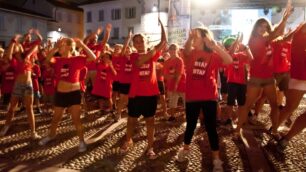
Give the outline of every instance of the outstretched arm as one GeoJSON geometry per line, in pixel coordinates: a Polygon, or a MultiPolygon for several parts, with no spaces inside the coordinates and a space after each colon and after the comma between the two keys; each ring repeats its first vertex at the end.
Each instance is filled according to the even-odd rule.
{"type": "Polygon", "coordinates": [[[141,57],[136,63],[137,66],[140,66],[145,63],[155,55],[156,55],[157,52],[161,52],[166,45],[167,40],[165,30],[163,25],[161,21],[159,19],[159,22],[161,26],[161,40],[159,44],[154,47],[151,51],[145,54],[141,55],[141,57]]]}
{"type": "Polygon", "coordinates": [[[125,40],[121,53],[121,55],[125,55],[126,54],[126,50],[129,45],[132,35],[132,31],[131,33],[130,31],[126,39],[125,40]]]}
{"type": "Polygon", "coordinates": [[[291,0],[288,0],[286,8],[284,13],[283,14],[281,21],[277,25],[273,31],[268,35],[268,40],[271,41],[278,37],[279,36],[281,36],[284,30],[288,19],[292,13],[292,4],[291,0]]]}

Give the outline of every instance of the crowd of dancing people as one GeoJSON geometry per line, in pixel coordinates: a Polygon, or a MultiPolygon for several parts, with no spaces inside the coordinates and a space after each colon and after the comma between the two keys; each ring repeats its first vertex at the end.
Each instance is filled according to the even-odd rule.
{"type": "Polygon", "coordinates": [[[128,34],[124,43],[111,46],[108,43],[112,27],[111,23],[99,28],[83,40],[76,38],[60,38],[54,43],[48,42],[44,44],[44,40],[37,29],[30,29],[24,36],[16,34],[11,40],[7,48],[0,50],[1,94],[2,108],[6,109],[5,123],[0,132],[0,137],[4,137],[12,126],[14,115],[18,106],[26,111],[31,131],[31,137],[37,141],[42,146],[55,139],[57,127],[66,111],[70,114],[79,138],[79,153],[87,150],[81,118],[82,108],[86,112],[91,111],[90,100],[84,95],[89,94],[92,99],[96,100],[99,110],[105,114],[111,114],[115,121],[119,121],[123,116],[123,110],[127,108],[127,119],[126,138],[120,149],[121,153],[126,153],[133,145],[133,132],[139,117],[143,116],[146,124],[147,140],[146,156],[150,159],[157,158],[154,148],[155,115],[159,103],[161,105],[161,113],[169,121],[177,120],[176,112],[182,107],[185,111],[186,126],[183,146],[179,149],[176,157],[179,162],[185,161],[190,153],[190,146],[197,124],[200,118],[201,127],[205,128],[212,153],[214,171],[223,171],[222,162],[219,152],[219,139],[217,131],[217,124],[220,120],[222,125],[235,124],[233,139],[240,139],[242,130],[247,122],[256,123],[263,103],[268,102],[271,109],[270,115],[272,126],[268,126],[271,135],[277,143],[277,149],[281,151],[285,149],[289,141],[306,127],[306,112],[300,115],[293,123],[290,117],[299,105],[306,91],[306,24],[303,23],[285,33],[286,23],[292,11],[289,3],[279,23],[272,27],[268,19],[260,18],[255,22],[247,46],[242,43],[243,35],[239,34],[235,37],[229,37],[221,42],[215,41],[210,30],[204,27],[192,28],[183,48],[174,43],[169,45],[163,24],[160,20],[161,38],[159,44],[149,47],[145,34],[128,34]],[[53,116],[49,132],[42,138],[36,132],[34,112],[53,116]],[[285,123],[290,127],[288,133],[280,133],[278,128],[285,123]],[[221,93],[227,105],[221,113],[220,105],[221,93]],[[103,32],[103,38],[99,43],[98,38],[103,32]],[[32,41],[32,35],[37,39],[32,41]],[[220,82],[223,88],[220,92],[220,82]]]}

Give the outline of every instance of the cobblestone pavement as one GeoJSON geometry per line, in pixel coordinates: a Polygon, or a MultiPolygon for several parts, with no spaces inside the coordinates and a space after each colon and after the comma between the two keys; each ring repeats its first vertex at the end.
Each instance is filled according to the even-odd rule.
{"type": "MultiPolygon", "coordinates": [[[[175,161],[175,156],[183,141],[185,125],[183,116],[172,122],[165,121],[161,117],[157,117],[154,149],[158,156],[157,160],[149,160],[144,154],[146,147],[146,133],[144,120],[140,119],[135,131],[134,138],[134,145],[127,154],[120,154],[119,147],[123,144],[126,127],[126,118],[115,123],[111,115],[82,116],[85,132],[85,137],[89,143],[88,150],[84,153],[77,153],[78,142],[78,138],[71,120],[69,116],[64,117],[58,128],[58,134],[55,140],[44,146],[39,146],[37,142],[30,139],[29,128],[25,114],[20,114],[15,117],[14,125],[10,129],[7,136],[0,138],[0,171],[38,171],[53,167],[63,170],[98,171],[163,171],[167,172],[186,171],[212,171],[212,160],[207,135],[199,126],[196,130],[191,147],[191,154],[188,161],[183,163],[179,163],[175,161]]],[[[275,148],[275,141],[267,134],[267,129],[271,124],[268,116],[269,108],[265,105],[259,119],[261,126],[251,126],[246,128],[254,133],[255,140],[260,146],[263,156],[269,165],[270,171],[306,171],[306,133],[305,131],[294,138],[286,150],[282,153],[277,152],[275,148]]],[[[220,137],[220,145],[221,157],[224,162],[223,166],[226,171],[252,171],[253,167],[249,161],[249,156],[245,144],[239,141],[232,140],[233,132],[225,129],[218,128],[218,132],[220,137]]],[[[46,135],[52,117],[45,115],[36,115],[36,120],[37,130],[40,135],[46,135]]],[[[303,100],[302,104],[293,116],[293,120],[301,113],[305,110],[306,100],[303,100]]],[[[4,123],[4,112],[0,112],[0,128],[4,123]]]]}

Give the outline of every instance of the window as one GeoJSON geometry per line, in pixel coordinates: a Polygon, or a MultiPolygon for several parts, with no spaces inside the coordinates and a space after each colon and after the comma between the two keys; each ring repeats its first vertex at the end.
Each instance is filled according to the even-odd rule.
{"type": "Polygon", "coordinates": [[[0,29],[1,31],[5,30],[5,19],[3,15],[1,13],[0,18],[0,29]]]}
{"type": "Polygon", "coordinates": [[[119,9],[112,9],[111,14],[111,19],[113,20],[117,20],[121,19],[121,10],[119,9]]]}
{"type": "Polygon", "coordinates": [[[16,32],[21,33],[22,31],[22,21],[21,17],[17,17],[19,18],[16,18],[16,32]]]}
{"type": "Polygon", "coordinates": [[[136,7],[132,7],[130,8],[126,8],[125,11],[125,16],[127,19],[131,19],[136,17],[136,7]]]}
{"type": "Polygon", "coordinates": [[[59,12],[58,11],[57,16],[58,21],[62,21],[62,14],[63,13],[59,12]]]}
{"type": "Polygon", "coordinates": [[[115,39],[119,39],[119,29],[120,28],[117,27],[113,28],[113,37],[111,38],[115,39]]]}
{"type": "Polygon", "coordinates": [[[103,10],[99,10],[99,21],[104,21],[104,11],[103,10]]]}
{"type": "Polygon", "coordinates": [[[70,23],[72,22],[72,15],[68,13],[67,16],[67,22],[70,23]]]}
{"type": "Polygon", "coordinates": [[[37,28],[37,24],[38,25],[36,20],[33,20],[32,23],[32,28],[37,28]]]}
{"type": "Polygon", "coordinates": [[[93,32],[92,31],[91,29],[87,29],[86,31],[87,35],[89,35],[93,32]]]}
{"type": "Polygon", "coordinates": [[[92,21],[92,15],[91,11],[89,11],[86,13],[87,19],[87,23],[93,22],[92,21]]]}

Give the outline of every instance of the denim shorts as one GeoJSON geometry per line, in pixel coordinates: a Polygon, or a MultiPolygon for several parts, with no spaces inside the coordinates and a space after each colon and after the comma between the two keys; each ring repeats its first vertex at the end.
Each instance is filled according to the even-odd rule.
{"type": "Polygon", "coordinates": [[[32,83],[20,83],[16,82],[13,89],[12,94],[14,96],[21,98],[25,96],[33,96],[33,88],[32,83]]]}

